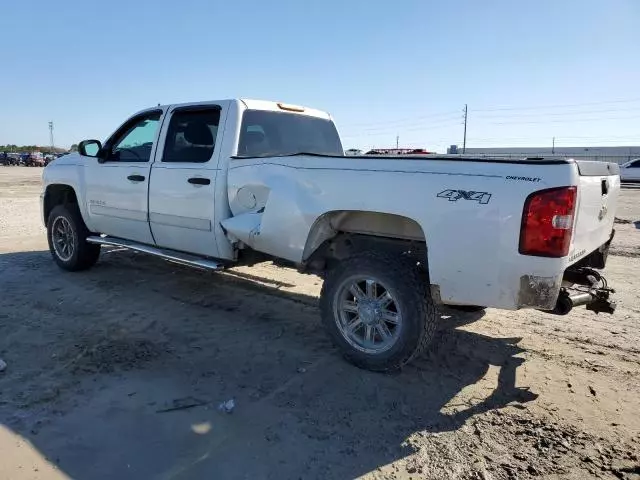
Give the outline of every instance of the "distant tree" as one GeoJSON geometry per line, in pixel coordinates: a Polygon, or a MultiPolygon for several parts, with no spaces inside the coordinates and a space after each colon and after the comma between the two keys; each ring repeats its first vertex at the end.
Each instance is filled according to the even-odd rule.
{"type": "Polygon", "coordinates": [[[69,151],[73,152],[77,152],[78,150],[78,144],[74,144],[76,143],[72,144],[69,150],[69,151]]]}
{"type": "Polygon", "coordinates": [[[24,145],[19,146],[14,144],[9,144],[5,145],[0,145],[0,152],[20,152],[29,153],[35,151],[46,153],[50,153],[54,152],[61,153],[67,151],[64,148],[56,147],[52,150],[50,146],[24,145]]]}

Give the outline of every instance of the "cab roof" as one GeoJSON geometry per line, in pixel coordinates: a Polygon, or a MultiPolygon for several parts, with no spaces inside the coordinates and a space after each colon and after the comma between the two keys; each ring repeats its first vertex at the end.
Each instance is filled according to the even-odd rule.
{"type": "Polygon", "coordinates": [[[327,112],[307,107],[281,102],[261,100],[244,99],[235,99],[213,100],[160,105],[142,110],[138,114],[147,111],[161,108],[165,109],[169,107],[183,107],[197,105],[204,105],[214,103],[222,106],[226,106],[233,103],[240,104],[246,109],[268,111],[294,113],[304,115],[311,116],[328,120],[332,120],[331,115],[327,112]]]}

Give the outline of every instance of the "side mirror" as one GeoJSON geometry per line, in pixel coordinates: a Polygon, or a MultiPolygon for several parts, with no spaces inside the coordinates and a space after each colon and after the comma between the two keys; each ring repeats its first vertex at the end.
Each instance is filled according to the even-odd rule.
{"type": "Polygon", "coordinates": [[[78,145],[78,153],[83,156],[94,157],[98,157],[102,149],[102,143],[98,140],[83,140],[78,145]]]}

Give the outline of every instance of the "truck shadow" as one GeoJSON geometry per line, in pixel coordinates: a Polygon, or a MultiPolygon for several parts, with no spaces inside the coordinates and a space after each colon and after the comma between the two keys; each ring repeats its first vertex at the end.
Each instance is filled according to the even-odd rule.
{"type": "Polygon", "coordinates": [[[47,251],[0,254],[0,289],[0,355],[10,366],[0,379],[0,424],[30,441],[43,456],[72,478],[355,478],[416,452],[406,440],[417,434],[437,442],[435,434],[458,431],[473,416],[514,403],[519,404],[536,399],[536,393],[515,386],[516,368],[524,362],[518,338],[495,338],[461,328],[482,318],[483,313],[442,312],[441,326],[428,353],[398,373],[383,375],[360,370],[343,361],[320,328],[315,296],[283,291],[275,281],[194,271],[129,252],[109,252],[93,270],[78,274],[61,273],[52,263],[47,251]],[[184,398],[195,399],[195,407],[166,412],[164,407],[184,398]],[[232,397],[236,401],[233,416],[220,412],[217,404],[232,397]],[[37,330],[43,354],[26,341],[37,330]],[[51,399],[43,395],[42,388],[58,392],[51,399]],[[50,351],[63,352],[52,360],[50,351]]]}

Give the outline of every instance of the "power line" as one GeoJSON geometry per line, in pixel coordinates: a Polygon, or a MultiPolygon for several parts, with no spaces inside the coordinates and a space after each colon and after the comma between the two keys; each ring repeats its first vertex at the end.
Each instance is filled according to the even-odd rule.
{"type": "Polygon", "coordinates": [[[477,118],[486,119],[516,118],[546,117],[569,116],[573,115],[577,116],[585,114],[611,113],[626,112],[640,112],[640,105],[639,107],[624,109],[587,110],[566,112],[542,113],[509,114],[509,115],[500,114],[496,115],[485,115],[481,114],[477,116],[477,118]]]}
{"type": "MultiPolygon", "coordinates": [[[[492,125],[521,124],[537,124],[575,122],[589,122],[593,121],[637,118],[637,116],[623,116],[587,118],[582,118],[583,114],[630,112],[640,112],[640,108],[595,110],[575,112],[537,113],[529,114],[499,115],[477,115],[477,119],[506,120],[495,122],[483,122],[483,124],[492,125]],[[545,119],[548,117],[569,117],[567,118],[545,119]],[[510,118],[526,120],[524,121],[511,121],[510,118]]],[[[381,125],[376,127],[366,128],[356,128],[357,131],[375,134],[400,130],[415,130],[440,128],[455,125],[457,114],[447,114],[446,118],[435,119],[435,116],[414,117],[413,119],[405,119],[392,122],[371,123],[367,125],[381,125]],[[419,121],[420,118],[431,118],[431,121],[419,121]]],[[[341,131],[353,131],[354,125],[340,125],[341,131]]]]}
{"type": "MultiPolygon", "coordinates": [[[[418,130],[423,129],[445,127],[451,125],[460,125],[459,113],[458,118],[454,119],[447,120],[442,122],[426,123],[421,123],[409,124],[405,126],[397,127],[399,126],[390,126],[366,129],[360,130],[355,130],[358,131],[372,133],[390,131],[397,131],[398,129],[407,130],[418,130]]],[[[343,129],[346,130],[352,130],[350,129],[343,129]]]]}
{"type": "MultiPolygon", "coordinates": [[[[357,132],[353,133],[346,130],[348,133],[339,135],[343,138],[362,137],[382,136],[392,134],[397,134],[397,128],[387,128],[377,131],[363,131],[359,133],[357,132]]],[[[436,126],[421,125],[409,128],[403,128],[401,132],[429,131],[445,128],[449,128],[459,124],[459,119],[452,123],[435,125],[436,126]]]]}
{"type": "MultiPolygon", "coordinates": [[[[476,145],[482,145],[506,143],[530,144],[537,144],[535,146],[545,143],[545,138],[541,138],[537,140],[527,140],[529,141],[521,140],[517,141],[500,138],[496,139],[473,139],[473,143],[476,145]]],[[[606,139],[601,140],[596,140],[585,142],[590,145],[607,144],[631,143],[634,140],[606,139]]],[[[567,137],[560,137],[556,136],[556,145],[561,142],[566,143],[580,143],[574,139],[571,139],[567,137]]],[[[637,141],[635,145],[620,145],[623,146],[639,146],[640,141],[637,141]]]]}
{"type": "MultiPolygon", "coordinates": [[[[534,110],[568,108],[574,111],[538,112],[482,114],[475,116],[482,121],[480,125],[558,125],[591,122],[620,121],[640,118],[640,115],[614,115],[623,112],[635,113],[640,112],[640,106],[628,108],[615,108],[583,109],[588,106],[640,102],[639,98],[604,101],[537,106],[492,108],[473,110],[474,112],[508,112],[516,110],[534,110]],[[604,117],[594,114],[613,113],[613,116],[604,117]],[[582,110],[575,110],[578,106],[582,110]]],[[[398,144],[398,136],[405,132],[421,132],[428,133],[440,129],[452,129],[458,122],[456,112],[441,112],[411,118],[347,125],[340,129],[347,132],[342,138],[378,137],[379,138],[395,136],[398,144]],[[357,125],[370,128],[353,128],[357,125]]],[[[463,153],[466,149],[467,139],[480,143],[493,141],[500,142],[511,140],[531,141],[537,138],[548,141],[548,137],[501,137],[493,139],[467,137],[469,108],[466,104],[463,113],[464,130],[463,137],[463,153]]],[[[605,143],[615,143],[617,138],[640,142],[640,136],[630,135],[606,136],[564,136],[556,134],[555,139],[562,141],[584,139],[605,143]]],[[[448,141],[448,139],[437,140],[429,137],[428,142],[448,141]]],[[[417,138],[420,134],[408,135],[408,139],[417,138]]]]}
{"type": "Polygon", "coordinates": [[[456,117],[460,114],[456,111],[445,112],[418,116],[414,117],[391,120],[350,124],[340,125],[343,127],[366,127],[380,125],[393,125],[401,123],[411,123],[416,122],[427,119],[431,119],[445,117],[456,117]]]}
{"type": "Polygon", "coordinates": [[[590,118],[586,119],[582,118],[574,119],[560,119],[556,120],[536,121],[527,121],[523,122],[519,121],[501,122],[487,122],[483,125],[513,125],[536,124],[565,123],[588,122],[593,122],[615,120],[620,120],[640,118],[640,115],[636,115],[634,116],[612,117],[606,117],[590,118]]]}
{"type": "Polygon", "coordinates": [[[516,110],[523,110],[546,109],[575,107],[599,105],[640,102],[640,98],[632,98],[630,99],[623,99],[604,101],[569,104],[563,104],[531,106],[500,107],[496,108],[477,109],[473,111],[480,112],[505,111],[516,110]]]}
{"type": "MultiPolygon", "coordinates": [[[[584,139],[589,140],[598,139],[596,140],[605,139],[638,139],[640,142],[640,135],[612,135],[588,136],[556,135],[556,139],[584,139]]],[[[548,138],[548,136],[544,136],[509,137],[470,137],[470,140],[475,141],[502,141],[506,140],[510,141],[515,140],[529,141],[534,140],[543,140],[548,138]]]]}

